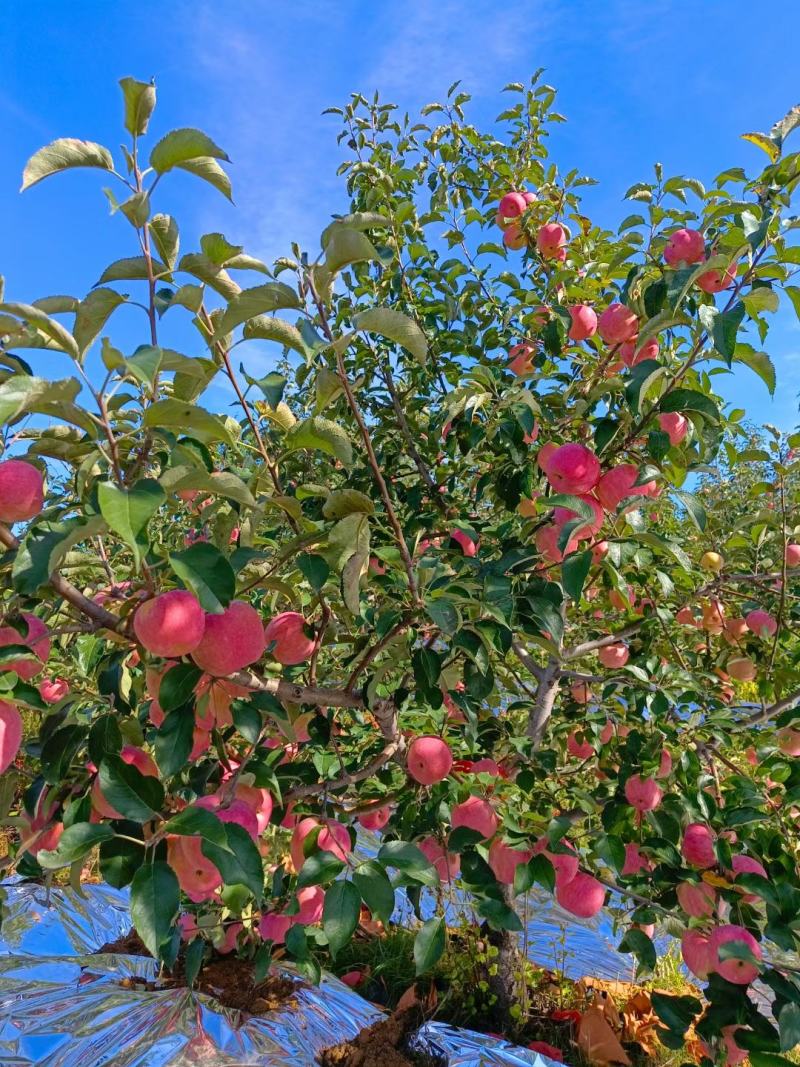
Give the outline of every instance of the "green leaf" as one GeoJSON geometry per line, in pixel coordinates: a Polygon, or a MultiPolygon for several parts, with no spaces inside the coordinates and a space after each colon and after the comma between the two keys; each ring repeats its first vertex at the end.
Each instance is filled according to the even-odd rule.
{"type": "Polygon", "coordinates": [[[297,884],[298,889],[319,884],[323,884],[336,878],[344,868],[344,863],[330,852],[324,851],[319,851],[306,858],[298,875],[297,884]]]}
{"type": "Polygon", "coordinates": [[[323,909],[323,930],[328,940],[329,949],[333,957],[350,941],[358,925],[360,914],[361,896],[358,890],[352,882],[342,880],[334,883],[326,892],[323,909]]]}
{"type": "Polygon", "coordinates": [[[345,466],[351,466],[353,462],[353,452],[351,442],[344,430],[337,424],[320,416],[313,416],[297,423],[286,435],[285,446],[287,452],[303,449],[322,451],[336,458],[345,466]]]}
{"type": "Polygon", "coordinates": [[[159,959],[162,954],[162,947],[168,939],[177,916],[180,904],[180,891],[177,877],[166,862],[157,861],[152,863],[145,863],[136,873],[131,883],[130,898],[130,913],[136,931],[154,958],[159,959]]]}
{"type": "Polygon", "coordinates": [[[394,867],[424,884],[434,886],[439,885],[439,877],[429,860],[415,844],[408,842],[396,840],[384,843],[378,851],[377,858],[382,865],[389,867],[394,867]]]}
{"type": "Polygon", "coordinates": [[[76,518],[58,522],[40,522],[30,529],[21,542],[12,565],[12,584],[19,593],[32,596],[49,581],[50,577],[73,547],[104,531],[107,525],[102,517],[96,515],[84,520],[76,518]]]}
{"type": "Polygon", "coordinates": [[[192,593],[196,596],[204,610],[214,614],[221,614],[232,600],[235,594],[236,582],[235,574],[230,563],[215,546],[209,543],[199,542],[184,550],[170,554],[169,561],[175,573],[192,593]]]}
{"type": "Polygon", "coordinates": [[[749,1063],[752,1067],[794,1067],[795,1061],[779,1055],[771,1053],[754,1051],[750,1051],[748,1055],[749,1063]]]}
{"type": "Polygon", "coordinates": [[[782,1051],[790,1051],[800,1044],[800,1006],[796,1003],[788,1003],[780,1011],[778,1018],[780,1037],[780,1046],[782,1051]]]}
{"type": "Polygon", "coordinates": [[[591,549],[583,552],[571,554],[562,564],[562,584],[565,591],[573,600],[579,601],[582,593],[583,587],[591,567],[592,559],[591,549]]]}
{"type": "Polygon", "coordinates": [[[711,398],[702,393],[686,389],[677,389],[665,396],[659,404],[659,409],[663,412],[675,412],[696,411],[706,416],[715,422],[719,420],[720,414],[717,406],[711,398]]]}
{"type": "Polygon", "coordinates": [[[165,214],[156,214],[150,221],[148,226],[155,248],[170,271],[174,269],[179,249],[179,233],[178,226],[174,218],[165,214]]]}
{"type": "Polygon", "coordinates": [[[108,149],[98,143],[71,138],[61,138],[38,150],[27,162],[23,173],[21,192],[49,176],[67,169],[79,167],[96,167],[111,172],[114,168],[113,159],[108,149]]]}
{"type": "Polygon", "coordinates": [[[335,273],[354,263],[379,259],[377,251],[370,240],[358,230],[345,226],[336,226],[332,230],[325,246],[325,266],[331,274],[335,273]]]}
{"type": "Polygon", "coordinates": [[[163,488],[153,479],[141,479],[129,491],[121,489],[109,482],[99,484],[97,488],[100,511],[110,529],[121,537],[133,552],[137,569],[141,561],[142,550],[147,544],[142,540],[142,536],[150,520],[166,499],[163,488]]]}
{"type": "Polygon", "coordinates": [[[523,930],[522,923],[513,908],[496,899],[488,898],[479,902],[477,909],[478,914],[487,921],[494,930],[505,930],[516,932],[523,930]]]}
{"type": "MultiPolygon", "coordinates": [[[[137,256],[123,258],[115,261],[106,268],[96,284],[99,286],[111,281],[144,280],[149,280],[148,261],[145,256],[137,256]]],[[[166,265],[154,259],[151,268],[155,276],[170,274],[166,265]]]]}
{"type": "Polygon", "coordinates": [[[134,136],[140,136],[146,133],[149,121],[156,104],[156,90],[154,82],[146,83],[127,76],[119,80],[119,84],[123,92],[125,111],[125,129],[134,136]]]}
{"type": "MultiPolygon", "coordinates": [[[[78,346],[72,334],[60,323],[35,306],[17,302],[2,302],[0,306],[0,312],[4,312],[19,319],[34,328],[46,338],[46,342],[33,344],[30,347],[55,348],[64,352],[77,359],[79,355],[78,346]]],[[[13,339],[15,345],[20,343],[17,339],[13,339]]]]}
{"type": "Polygon", "coordinates": [[[166,398],[148,406],[143,417],[143,425],[157,429],[166,428],[176,428],[204,442],[222,442],[230,446],[234,443],[227,425],[223,419],[198,406],[173,398],[166,398]]]}
{"type": "Polygon", "coordinates": [[[413,954],[415,965],[415,972],[417,976],[424,974],[431,970],[442,956],[445,948],[446,933],[444,916],[430,918],[417,932],[414,942],[413,954]]]}
{"type": "Polygon", "coordinates": [[[145,856],[144,843],[137,845],[132,841],[116,838],[100,843],[99,854],[99,862],[100,872],[105,882],[115,888],[123,888],[131,883],[137,871],[142,867],[145,856]]]}
{"type": "Polygon", "coordinates": [[[428,615],[434,623],[444,634],[451,635],[455,633],[458,628],[460,621],[457,609],[453,602],[443,597],[430,598],[425,601],[425,609],[428,615]]]}
{"type": "Polygon", "coordinates": [[[344,390],[338,374],[322,366],[318,371],[315,378],[315,411],[317,415],[342,394],[344,390]]]}
{"type": "Polygon", "coordinates": [[[276,371],[270,372],[260,379],[255,379],[249,376],[242,365],[240,369],[249,384],[257,386],[262,392],[270,408],[276,409],[282,400],[287,381],[283,375],[276,371]]]}
{"type": "Polygon", "coordinates": [[[668,1029],[682,1036],[703,1010],[703,1004],[695,997],[687,995],[683,996],[676,996],[655,991],[651,992],[651,1002],[655,1012],[668,1029]]]}
{"type": "Polygon", "coordinates": [[[177,164],[179,168],[192,174],[207,182],[223,194],[227,199],[232,201],[232,189],[230,179],[214,157],[206,156],[190,160],[177,164]]]}
{"type": "Polygon", "coordinates": [[[427,359],[428,345],[425,335],[415,321],[400,311],[389,307],[374,307],[355,316],[352,323],[356,329],[376,333],[400,345],[412,354],[419,363],[423,365],[427,359]]]}
{"type": "Polygon", "coordinates": [[[158,701],[164,712],[169,712],[186,704],[193,700],[195,687],[202,675],[200,669],[189,663],[181,663],[168,670],[161,680],[158,693],[158,701]]]}
{"type": "Polygon", "coordinates": [[[714,319],[712,330],[712,338],[714,346],[730,366],[735,354],[737,333],[745,314],[745,307],[741,302],[737,302],[729,311],[719,313],[714,319]]]}
{"type": "Polygon", "coordinates": [[[322,556],[314,554],[304,554],[296,558],[296,564],[315,592],[320,592],[330,574],[330,567],[322,556]]]}
{"type": "Polygon", "coordinates": [[[370,515],[374,514],[374,506],[372,500],[362,492],[354,489],[345,489],[331,492],[328,496],[323,507],[323,516],[329,520],[338,520],[355,513],[370,515]]]}
{"type": "Polygon", "coordinates": [[[83,429],[91,438],[95,436],[96,430],[88,416],[72,402],[80,392],[80,383],[74,378],[55,380],[49,380],[22,374],[15,374],[0,385],[0,423],[14,422],[20,416],[32,413],[44,414],[63,421],[71,422],[83,429]]]}
{"type": "Polygon", "coordinates": [[[144,345],[134,355],[124,361],[125,370],[140,384],[144,384],[152,388],[154,382],[162,364],[163,352],[161,348],[144,345]]]}
{"type": "Polygon", "coordinates": [[[657,960],[656,949],[650,937],[638,928],[630,927],[626,932],[617,950],[622,953],[634,953],[641,966],[650,971],[654,970],[657,960]]]}
{"type": "Polygon", "coordinates": [[[228,850],[228,840],[224,823],[211,811],[195,806],[188,806],[169,819],[165,824],[163,829],[168,833],[183,836],[194,836],[199,837],[223,849],[228,850]]]}
{"type": "Polygon", "coordinates": [[[105,756],[99,767],[99,775],[100,789],[108,804],[122,816],[138,822],[148,821],[160,812],[164,802],[164,789],[158,778],[143,775],[137,768],[124,762],[120,757],[110,753],[105,756]]]}
{"type": "Polygon", "coordinates": [[[45,870],[52,870],[68,866],[83,859],[95,846],[114,836],[112,828],[107,825],[82,822],[74,824],[63,831],[56,848],[52,850],[41,850],[37,857],[39,863],[45,870]]]}
{"type": "Polygon", "coordinates": [[[85,353],[98,336],[114,310],[122,304],[127,302],[127,297],[109,288],[101,287],[93,290],[80,304],[77,311],[73,329],[74,336],[81,354],[85,353]]]}
{"type": "Polygon", "coordinates": [[[56,730],[48,736],[42,747],[40,759],[42,767],[43,777],[48,784],[57,785],[61,784],[68,773],[73,759],[77,754],[84,742],[87,732],[85,727],[73,724],[62,727],[56,730]]]}
{"type": "Polygon", "coordinates": [[[172,131],[164,136],[152,149],[149,159],[150,166],[159,174],[166,173],[174,167],[199,159],[213,158],[229,161],[227,154],[220,148],[202,131],[191,128],[180,128],[172,131]]]}
{"type": "Polygon", "coordinates": [[[241,885],[250,890],[259,904],[263,896],[264,876],[262,860],[257,847],[245,829],[234,823],[224,823],[227,840],[227,849],[220,847],[208,840],[204,839],[201,846],[202,853],[218,868],[225,885],[241,885]]]}
{"type": "Polygon", "coordinates": [[[705,530],[707,523],[707,518],[705,510],[695,495],[687,492],[680,492],[676,491],[673,495],[683,504],[692,520],[701,532],[705,530]]]}
{"type": "Polygon", "coordinates": [[[182,708],[171,711],[157,731],[154,744],[155,759],[161,773],[166,778],[171,777],[187,766],[189,755],[193,747],[194,713],[192,708],[182,708]]]}
{"type": "Polygon", "coordinates": [[[274,341],[282,345],[286,348],[293,349],[303,356],[307,357],[308,351],[300,331],[292,324],[273,316],[260,315],[248,320],[244,325],[243,336],[244,340],[253,340],[257,339],[274,341]]]}
{"type": "Polygon", "coordinates": [[[265,313],[283,309],[300,309],[301,303],[296,291],[282,282],[270,282],[262,285],[242,290],[230,299],[228,306],[218,323],[212,340],[221,340],[237,326],[246,321],[257,318],[265,313]]]}
{"type": "Polygon", "coordinates": [[[358,866],[353,873],[353,881],[359,891],[364,902],[378,920],[385,923],[389,921],[394,910],[395,898],[395,892],[382,866],[374,860],[368,860],[358,866]]]}
{"type": "Polygon", "coordinates": [[[256,502],[249,489],[239,477],[228,471],[216,471],[209,473],[205,468],[185,466],[183,465],[166,469],[159,480],[166,492],[171,493],[186,489],[196,489],[212,495],[234,501],[247,507],[256,508],[256,502]]]}
{"type": "Polygon", "coordinates": [[[108,754],[118,755],[122,747],[122,735],[115,715],[110,713],[101,716],[93,722],[89,732],[88,741],[88,749],[91,760],[98,766],[108,754]]]}
{"type": "Polygon", "coordinates": [[[762,285],[752,289],[741,298],[749,316],[755,317],[762,312],[766,311],[774,313],[779,309],[779,294],[769,286],[762,285]]]}
{"type": "Polygon", "coordinates": [[[321,248],[324,249],[338,228],[348,228],[361,231],[373,228],[391,229],[391,221],[388,217],[372,212],[355,212],[350,214],[337,218],[321,233],[321,248]]]}
{"type": "Polygon", "coordinates": [[[239,254],[243,251],[243,246],[231,244],[222,233],[215,232],[203,235],[200,239],[201,250],[211,261],[221,266],[225,266],[239,254]]]}

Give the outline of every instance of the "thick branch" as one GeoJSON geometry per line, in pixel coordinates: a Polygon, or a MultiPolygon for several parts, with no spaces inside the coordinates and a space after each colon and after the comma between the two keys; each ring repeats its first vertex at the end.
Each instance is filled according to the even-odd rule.
{"type": "Polygon", "coordinates": [[[740,728],[749,728],[765,722],[780,714],[780,713],[793,707],[800,702],[800,690],[797,690],[768,707],[749,717],[740,724],[740,728]]]}
{"type": "Polygon", "coordinates": [[[560,675],[560,660],[555,657],[551,657],[542,672],[537,691],[536,699],[528,717],[527,733],[533,744],[534,748],[538,746],[542,739],[545,730],[551,716],[557,694],[560,675]]]}
{"type": "Polygon", "coordinates": [[[257,692],[267,693],[287,702],[302,704],[315,704],[319,706],[360,708],[364,707],[364,700],[359,694],[341,689],[334,689],[316,686],[306,686],[293,683],[280,678],[262,678],[251,671],[239,671],[229,676],[228,680],[235,684],[257,692]]]}
{"type": "Polygon", "coordinates": [[[564,660],[571,660],[587,654],[598,649],[614,644],[625,638],[633,636],[637,633],[645,623],[646,619],[642,618],[616,632],[594,640],[587,641],[566,650],[563,654],[564,660]]]}
{"type": "Polygon", "coordinates": [[[536,663],[527,651],[522,643],[517,639],[512,639],[512,649],[519,660],[523,665],[533,676],[539,680],[543,678],[544,669],[536,663]]]}
{"type": "Polygon", "coordinates": [[[286,793],[284,799],[286,803],[306,797],[326,793],[334,792],[367,779],[376,773],[397,754],[399,747],[399,741],[388,743],[381,752],[371,761],[358,771],[351,773],[345,773],[333,780],[301,786],[286,793]]]}

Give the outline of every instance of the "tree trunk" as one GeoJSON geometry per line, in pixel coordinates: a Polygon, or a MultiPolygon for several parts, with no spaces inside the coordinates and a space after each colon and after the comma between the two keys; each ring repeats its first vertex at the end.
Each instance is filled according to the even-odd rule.
{"type": "MultiPolygon", "coordinates": [[[[519,1020],[515,1019],[511,1009],[523,1000],[521,986],[524,980],[523,959],[518,944],[518,934],[507,930],[490,930],[487,938],[490,944],[498,948],[498,956],[490,962],[496,965],[496,973],[489,976],[488,982],[491,993],[495,996],[494,1014],[498,1030],[504,1034],[512,1034],[519,1025],[519,1020]]],[[[510,886],[502,886],[503,903],[513,908],[513,894],[510,886]]]]}

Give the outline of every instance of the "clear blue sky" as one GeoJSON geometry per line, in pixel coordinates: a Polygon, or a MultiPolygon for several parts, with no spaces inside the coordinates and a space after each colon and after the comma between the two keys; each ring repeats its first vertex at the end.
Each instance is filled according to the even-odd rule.
{"type": "MultiPolygon", "coordinates": [[[[602,182],[590,195],[591,213],[611,225],[630,210],[621,194],[660,160],[668,173],[684,173],[706,180],[726,166],[760,167],[766,157],[738,137],[744,131],[766,129],[800,99],[797,52],[800,26],[799,0],[773,0],[762,11],[747,0],[619,0],[406,0],[392,3],[361,0],[141,0],[131,5],[101,0],[37,0],[7,13],[0,42],[0,119],[4,135],[0,166],[0,203],[5,253],[3,266],[9,299],[27,300],[57,292],[83,296],[109,261],[132,252],[127,222],[109,217],[96,172],[75,172],[48,180],[21,196],[17,193],[23,163],[36,148],[60,135],[99,140],[115,150],[122,137],[119,76],[156,77],[160,100],[151,129],[157,137],[173,126],[201,126],[231,154],[236,208],[189,175],[171,178],[157,207],[179,216],[184,249],[196,248],[198,234],[218,229],[266,260],[287,252],[292,238],[312,248],[331,213],[344,208],[342,185],[335,176],[337,119],[320,115],[325,106],[342,103],[352,90],[381,93],[409,110],[441,96],[459,76],[474,97],[475,117],[488,123],[503,106],[498,89],[544,65],[569,123],[557,129],[551,147],[563,170],[576,165],[602,182]]],[[[769,350],[778,368],[778,392],[772,402],[759,379],[743,368],[721,390],[736,406],[786,429],[796,426],[800,383],[800,329],[789,309],[770,332],[769,350]]],[[[120,321],[123,348],[148,340],[133,318],[120,321]]],[[[265,351],[254,353],[254,371],[266,369],[274,355],[265,351]]],[[[55,370],[50,353],[33,355],[37,370],[55,370]]]]}

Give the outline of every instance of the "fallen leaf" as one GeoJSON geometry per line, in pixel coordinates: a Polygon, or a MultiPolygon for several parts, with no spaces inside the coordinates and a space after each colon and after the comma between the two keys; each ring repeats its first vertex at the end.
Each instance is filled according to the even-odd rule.
{"type": "Polygon", "coordinates": [[[577,1034],[577,1043],[580,1050],[589,1062],[597,1067],[604,1067],[611,1064],[621,1064],[625,1067],[630,1067],[631,1061],[605,1017],[603,1007],[595,1004],[584,1012],[578,1025],[577,1034]]]}

